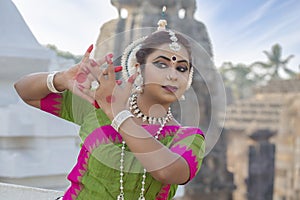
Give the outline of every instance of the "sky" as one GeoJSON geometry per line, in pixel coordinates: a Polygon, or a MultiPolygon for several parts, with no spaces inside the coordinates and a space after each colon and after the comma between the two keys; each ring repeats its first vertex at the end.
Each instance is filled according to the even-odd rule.
{"type": "MultiPolygon", "coordinates": [[[[288,67],[300,73],[299,65],[300,65],[300,0],[197,0],[197,10],[195,14],[195,19],[205,24],[213,47],[214,59],[216,66],[221,66],[222,63],[230,61],[236,64],[241,63],[250,64],[256,61],[267,61],[264,50],[270,51],[274,44],[279,43],[282,47],[283,53],[282,58],[287,58],[290,54],[296,56],[289,62],[288,67]]],[[[22,16],[39,43],[43,44],[54,44],[61,50],[70,52],[77,55],[81,55],[90,44],[95,43],[100,32],[100,28],[102,24],[110,20],[118,17],[117,9],[111,5],[110,0],[41,0],[12,0],[17,7],[22,16]]]]}

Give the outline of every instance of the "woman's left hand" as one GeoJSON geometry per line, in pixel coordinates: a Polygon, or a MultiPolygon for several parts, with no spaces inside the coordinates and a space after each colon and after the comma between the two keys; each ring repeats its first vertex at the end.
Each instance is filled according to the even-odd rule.
{"type": "Polygon", "coordinates": [[[101,65],[107,63],[107,69],[101,69],[100,67],[88,66],[90,75],[88,77],[88,83],[84,85],[90,85],[94,84],[98,82],[99,87],[95,89],[87,88],[80,88],[82,92],[94,99],[111,120],[122,110],[126,109],[127,103],[131,93],[132,87],[133,82],[137,75],[136,73],[128,79],[127,83],[125,83],[124,87],[120,85],[120,80],[116,81],[115,69],[113,65],[112,59],[113,55],[108,53],[103,59],[96,61],[101,65]]]}

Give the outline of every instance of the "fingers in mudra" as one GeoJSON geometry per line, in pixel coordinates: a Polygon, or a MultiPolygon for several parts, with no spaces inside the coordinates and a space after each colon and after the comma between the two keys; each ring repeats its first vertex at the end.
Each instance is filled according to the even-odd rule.
{"type": "Polygon", "coordinates": [[[115,85],[116,80],[115,71],[116,68],[113,66],[112,57],[113,56],[106,56],[107,68],[102,71],[98,77],[98,79],[99,81],[109,85],[106,86],[109,88],[111,86],[115,85]]]}
{"type": "MultiPolygon", "coordinates": [[[[74,78],[74,88],[75,86],[74,92],[78,95],[87,100],[93,104],[96,98],[96,92],[99,96],[104,91],[110,93],[112,93],[108,91],[114,89],[110,87],[112,86],[119,85],[123,82],[120,80],[115,80],[115,73],[122,71],[122,66],[113,66],[112,57],[113,59],[113,54],[108,54],[101,59],[96,61],[96,60],[90,58],[90,54],[93,48],[92,44],[86,52],[82,60],[79,64],[78,71],[74,78]],[[103,88],[99,92],[99,87],[103,84],[103,88]],[[108,67],[104,69],[102,68],[105,63],[108,67]],[[113,83],[110,81],[114,81],[113,83]]],[[[110,98],[108,97],[106,102],[114,102],[114,97],[110,98]]]]}
{"type": "Polygon", "coordinates": [[[84,96],[88,97],[89,101],[92,102],[95,100],[95,94],[97,90],[100,86],[100,84],[97,80],[93,79],[93,81],[87,80],[89,81],[87,81],[83,84],[77,84],[77,88],[84,96]]]}
{"type": "MultiPolygon", "coordinates": [[[[123,67],[121,66],[114,66],[114,72],[117,73],[122,71],[123,67]]],[[[105,68],[102,73],[104,75],[108,75],[108,70],[109,69],[105,68]]]]}
{"type": "Polygon", "coordinates": [[[73,87],[72,92],[73,90],[73,93],[86,100],[91,103],[95,102],[94,101],[94,98],[92,98],[92,94],[87,94],[86,90],[88,90],[81,84],[80,84],[76,81],[75,80],[73,87]]]}
{"type": "MultiPolygon", "coordinates": [[[[107,71],[108,65],[113,65],[113,60],[112,62],[113,54],[108,54],[101,59],[96,61],[97,60],[90,59],[89,61],[89,65],[87,66],[89,71],[95,78],[96,79],[101,75],[107,76],[108,74],[108,69],[107,71]]],[[[122,71],[122,66],[113,66],[116,73],[122,71]]]]}
{"type": "Polygon", "coordinates": [[[86,51],[81,61],[81,63],[87,63],[89,61],[90,55],[93,49],[93,45],[92,43],[86,51]]]}

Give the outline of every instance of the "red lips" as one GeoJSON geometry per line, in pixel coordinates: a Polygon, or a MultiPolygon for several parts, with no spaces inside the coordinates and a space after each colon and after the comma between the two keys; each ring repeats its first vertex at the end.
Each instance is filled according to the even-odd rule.
{"type": "Polygon", "coordinates": [[[166,85],[168,86],[162,86],[163,88],[169,92],[175,93],[178,89],[178,87],[174,86],[166,85]]]}

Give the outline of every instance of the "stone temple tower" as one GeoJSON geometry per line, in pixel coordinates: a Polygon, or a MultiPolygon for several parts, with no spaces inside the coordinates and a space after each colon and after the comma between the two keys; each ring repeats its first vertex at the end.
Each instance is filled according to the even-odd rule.
{"type": "MultiPolygon", "coordinates": [[[[65,190],[69,183],[65,178],[75,161],[78,150],[77,126],[62,121],[62,120],[24,104],[17,94],[13,86],[16,81],[21,77],[27,74],[42,71],[54,70],[54,67],[59,65],[58,59],[55,54],[43,46],[38,42],[25,22],[17,8],[11,0],[0,0],[0,182],[5,183],[11,183],[36,187],[65,190]]],[[[0,193],[0,200],[3,196],[4,194],[0,193]]],[[[55,68],[55,70],[62,70],[59,68],[55,68]]]]}
{"type": "Polygon", "coordinates": [[[233,188],[233,176],[226,170],[226,141],[222,138],[214,145],[219,137],[216,133],[220,132],[220,128],[217,124],[217,112],[213,112],[213,109],[219,109],[217,100],[223,102],[224,96],[220,96],[220,92],[221,88],[217,84],[216,70],[212,61],[212,46],[205,25],[193,18],[196,10],[196,0],[153,0],[149,1],[139,0],[111,0],[111,3],[118,9],[119,17],[108,22],[103,25],[100,30],[96,45],[95,58],[99,58],[110,52],[114,52],[116,64],[120,64],[119,59],[125,47],[133,40],[153,31],[143,27],[157,27],[157,23],[159,19],[164,18],[168,21],[167,27],[171,29],[185,34],[202,47],[200,51],[196,49],[193,58],[193,63],[196,68],[192,86],[192,90],[186,91],[186,101],[173,105],[173,114],[183,125],[194,125],[196,120],[196,124],[203,130],[213,135],[207,135],[207,146],[214,147],[212,151],[205,157],[200,172],[194,180],[185,187],[185,195],[181,199],[188,200],[195,200],[200,198],[203,200],[227,200],[232,199],[231,195],[233,188]],[[200,111],[200,119],[194,117],[195,109],[200,111]],[[161,14],[163,5],[167,7],[167,11],[163,17],[161,14]],[[138,31],[128,32],[133,29],[138,31]]]}

